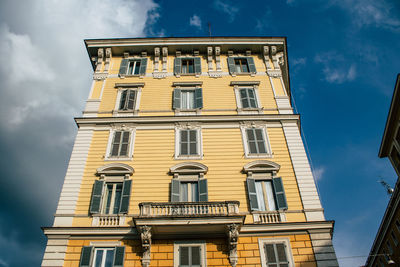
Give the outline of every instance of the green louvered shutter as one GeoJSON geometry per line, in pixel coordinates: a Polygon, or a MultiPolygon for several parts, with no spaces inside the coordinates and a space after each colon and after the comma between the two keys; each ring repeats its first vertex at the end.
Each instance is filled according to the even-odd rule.
{"type": "Polygon", "coordinates": [[[180,58],[175,58],[174,63],[174,74],[176,75],[181,73],[182,59],[180,58]]]}
{"type": "Polygon", "coordinates": [[[194,72],[197,74],[201,74],[201,58],[199,57],[195,57],[194,60],[194,72]]]}
{"type": "Polygon", "coordinates": [[[195,108],[203,108],[203,103],[202,88],[196,88],[195,91],[195,102],[196,104],[195,108]]]}
{"type": "Polygon", "coordinates": [[[207,202],[208,200],[208,190],[207,179],[200,179],[199,182],[199,201],[202,202],[207,202]]]}
{"type": "Polygon", "coordinates": [[[100,213],[100,206],[103,190],[104,185],[104,181],[102,180],[95,180],[95,182],[93,186],[91,202],[90,207],[90,213],[93,214],[100,213]]]}
{"type": "Polygon", "coordinates": [[[247,178],[247,186],[249,199],[250,205],[251,210],[259,210],[257,198],[257,196],[255,184],[255,179],[247,178]]]}
{"type": "Polygon", "coordinates": [[[129,90],[129,94],[127,99],[126,108],[128,110],[133,110],[134,108],[136,92],[135,90],[129,90]]]}
{"type": "Polygon", "coordinates": [[[113,263],[113,267],[123,267],[124,263],[125,247],[123,246],[118,246],[116,247],[115,248],[114,259],[113,263]]]}
{"type": "Polygon", "coordinates": [[[139,73],[140,75],[144,75],[146,73],[147,63],[147,58],[141,58],[140,67],[139,73]]]}
{"type": "Polygon", "coordinates": [[[79,267],[90,267],[92,254],[93,250],[93,247],[91,246],[85,246],[82,248],[80,262],[79,267]]]}
{"type": "Polygon", "coordinates": [[[120,75],[126,75],[127,71],[128,63],[129,65],[129,60],[127,59],[122,59],[119,72],[120,75]]]}
{"type": "Polygon", "coordinates": [[[119,110],[123,110],[126,109],[126,98],[129,92],[129,90],[125,90],[121,92],[120,101],[120,105],[119,110]]]}
{"type": "Polygon", "coordinates": [[[173,96],[173,109],[180,109],[181,107],[181,90],[179,89],[174,89],[173,96]]]}
{"type": "Polygon", "coordinates": [[[235,69],[235,65],[234,58],[232,57],[228,57],[228,66],[230,74],[234,74],[236,73],[235,69]]]}
{"type": "Polygon", "coordinates": [[[129,207],[129,203],[131,190],[131,186],[132,180],[124,180],[123,185],[121,200],[119,211],[119,213],[128,213],[129,207]]]}
{"type": "Polygon", "coordinates": [[[256,69],[253,57],[246,57],[249,69],[249,72],[252,73],[256,73],[256,69]]]}
{"type": "Polygon", "coordinates": [[[283,186],[282,177],[272,178],[274,189],[277,205],[279,210],[286,209],[288,208],[285,194],[283,186]]]}
{"type": "Polygon", "coordinates": [[[172,179],[171,186],[171,202],[179,202],[180,200],[180,181],[176,179],[172,179]]]}

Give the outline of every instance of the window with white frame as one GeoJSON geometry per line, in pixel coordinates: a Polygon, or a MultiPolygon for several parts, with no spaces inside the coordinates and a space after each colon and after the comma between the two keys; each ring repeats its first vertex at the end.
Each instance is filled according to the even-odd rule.
{"type": "Polygon", "coordinates": [[[258,105],[256,96],[254,88],[241,88],[239,89],[240,95],[240,101],[242,108],[258,108],[258,105]]]}
{"type": "Polygon", "coordinates": [[[259,239],[259,245],[261,260],[262,267],[292,267],[294,266],[291,252],[290,243],[288,239],[259,239]]]}
{"type": "Polygon", "coordinates": [[[139,109],[140,101],[141,94],[144,83],[118,83],[114,86],[117,88],[117,97],[113,113],[113,115],[118,116],[128,116],[137,115],[139,109]]]}
{"type": "Polygon", "coordinates": [[[201,137],[201,133],[200,129],[176,129],[176,134],[175,157],[176,159],[183,158],[181,159],[194,158],[202,158],[201,137]]]}
{"type": "Polygon", "coordinates": [[[147,58],[126,58],[122,59],[119,71],[119,75],[120,77],[137,75],[144,76],[146,72],[147,64],[147,58]]]}
{"type": "Polygon", "coordinates": [[[178,76],[181,75],[191,75],[195,74],[197,75],[201,73],[201,61],[200,57],[178,57],[174,59],[174,74],[178,76]]]}
{"type": "Polygon", "coordinates": [[[266,157],[271,157],[272,155],[270,146],[266,131],[266,127],[241,127],[245,156],[249,158],[266,157]]]}
{"type": "Polygon", "coordinates": [[[107,148],[105,160],[128,160],[132,159],[133,151],[134,136],[135,132],[134,129],[128,128],[122,128],[118,129],[117,128],[110,130],[109,140],[107,148]]]}
{"type": "Polygon", "coordinates": [[[234,86],[234,90],[236,99],[238,114],[262,114],[263,110],[261,106],[260,99],[258,92],[258,85],[261,83],[258,81],[232,81],[229,85],[234,86]]]}
{"type": "Polygon", "coordinates": [[[206,267],[206,249],[205,242],[199,241],[193,242],[187,241],[189,242],[174,242],[174,267],[206,267]]]}
{"type": "Polygon", "coordinates": [[[124,89],[126,90],[122,90],[121,93],[120,97],[119,106],[118,110],[122,110],[126,111],[129,110],[133,110],[135,106],[136,96],[136,90],[128,89],[124,89]]]}
{"type": "Polygon", "coordinates": [[[174,89],[173,94],[173,109],[178,110],[190,110],[199,109],[203,108],[203,103],[202,88],[196,87],[191,88],[189,87],[182,87],[174,89]]]}
{"type": "Polygon", "coordinates": [[[228,63],[229,71],[232,75],[241,74],[252,74],[256,73],[256,69],[253,57],[228,57],[228,63]]]}
{"type": "Polygon", "coordinates": [[[82,249],[80,261],[80,267],[123,267],[124,263],[125,253],[125,246],[108,247],[104,247],[84,246],[82,249]]]}

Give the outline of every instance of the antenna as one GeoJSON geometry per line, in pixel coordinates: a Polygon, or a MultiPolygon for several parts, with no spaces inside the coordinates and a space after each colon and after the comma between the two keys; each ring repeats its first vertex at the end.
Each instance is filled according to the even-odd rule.
{"type": "Polygon", "coordinates": [[[390,195],[392,194],[394,190],[387,182],[382,179],[377,182],[381,183],[381,185],[385,187],[387,191],[387,194],[390,195]]]}
{"type": "Polygon", "coordinates": [[[208,24],[209,37],[211,37],[211,24],[209,21],[208,24]]]}

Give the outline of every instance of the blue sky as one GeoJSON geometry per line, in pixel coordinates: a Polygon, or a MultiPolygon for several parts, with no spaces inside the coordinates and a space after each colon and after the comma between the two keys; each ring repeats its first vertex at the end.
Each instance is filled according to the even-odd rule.
{"type": "Polygon", "coordinates": [[[346,257],[367,255],[371,246],[389,198],[377,181],[382,178],[394,186],[396,177],[387,159],[377,157],[397,73],[400,72],[400,2],[385,0],[318,0],[244,1],[213,0],[200,2],[182,1],[73,0],[67,1],[45,0],[0,1],[0,74],[0,150],[3,156],[0,165],[0,266],[39,266],[46,241],[39,226],[51,226],[76,131],[73,117],[79,117],[90,89],[91,67],[83,43],[84,38],[183,36],[208,36],[208,21],[213,36],[287,36],[291,87],[297,111],[301,114],[303,134],[306,138],[326,217],[335,221],[334,243],[341,266],[361,266],[367,257],[346,257]]]}

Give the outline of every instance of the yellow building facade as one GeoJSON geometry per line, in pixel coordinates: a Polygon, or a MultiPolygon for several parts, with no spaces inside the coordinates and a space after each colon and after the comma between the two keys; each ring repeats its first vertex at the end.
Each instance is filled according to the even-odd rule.
{"type": "Polygon", "coordinates": [[[325,219],[307,156],[301,139],[299,115],[293,113],[290,95],[286,39],[279,37],[212,37],[206,38],[158,38],[86,40],[85,44],[94,70],[92,87],[82,117],[76,118],[78,131],[57,209],[53,226],[43,228],[48,240],[42,266],[248,266],[338,266],[332,243],[333,222],[325,219]]]}

